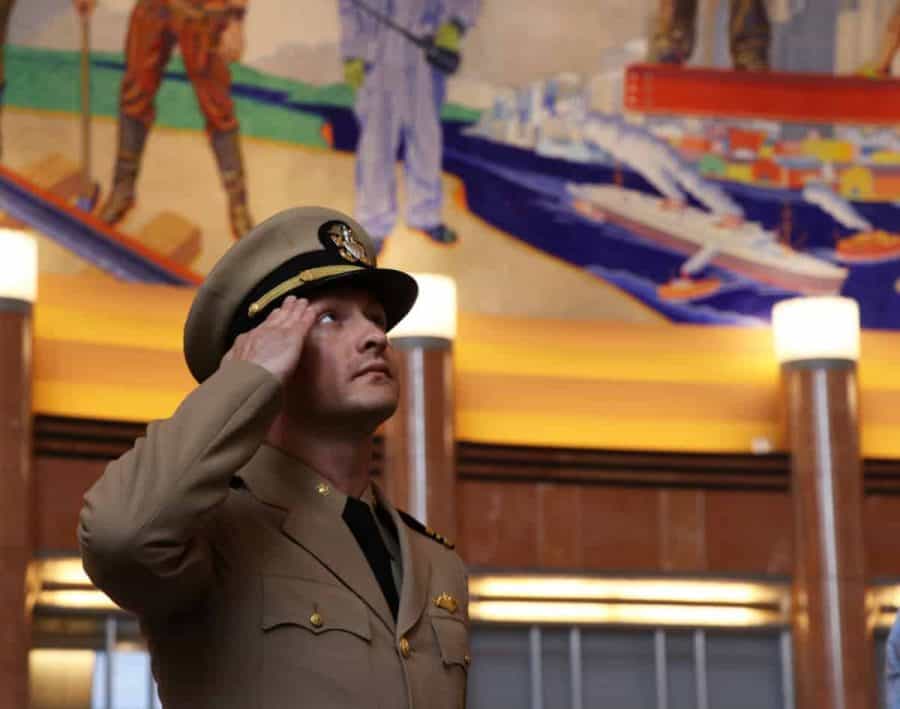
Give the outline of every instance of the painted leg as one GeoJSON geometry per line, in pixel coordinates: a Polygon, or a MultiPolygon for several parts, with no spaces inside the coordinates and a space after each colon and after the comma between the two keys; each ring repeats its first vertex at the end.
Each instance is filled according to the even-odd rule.
{"type": "Polygon", "coordinates": [[[120,223],[135,204],[135,187],[137,178],[149,128],[143,122],[122,113],[119,119],[117,156],[114,168],[112,187],[98,214],[99,218],[108,224],[113,225],[120,223]]]}
{"type": "Polygon", "coordinates": [[[410,114],[403,130],[405,145],[405,171],[407,206],[407,222],[410,227],[423,231],[435,242],[445,244],[454,243],[457,239],[455,232],[444,224],[442,217],[443,197],[442,172],[442,157],[443,137],[440,119],[440,110],[443,103],[445,84],[443,77],[422,62],[413,75],[415,83],[410,96],[410,114]]]}
{"type": "Polygon", "coordinates": [[[370,75],[359,94],[357,104],[357,117],[360,129],[360,136],[357,148],[355,175],[356,181],[356,218],[380,247],[395,225],[397,213],[395,165],[399,136],[399,126],[400,120],[398,108],[391,102],[391,92],[381,86],[380,77],[370,75]]]}
{"type": "Polygon", "coordinates": [[[238,129],[227,132],[216,132],[210,135],[210,139],[228,201],[229,217],[234,238],[239,239],[252,229],[253,223],[249,210],[247,200],[245,175],[240,147],[238,129]]]}
{"type": "Polygon", "coordinates": [[[229,68],[217,50],[224,24],[204,18],[203,20],[185,20],[178,28],[178,39],[185,65],[201,110],[205,118],[207,131],[228,202],[228,214],[234,238],[239,239],[252,229],[253,223],[248,204],[245,172],[239,137],[239,126],[231,93],[231,77],[229,68]]]}
{"type": "Polygon", "coordinates": [[[770,22],[764,0],[731,0],[729,27],[730,49],[735,70],[765,70],[769,68],[769,52],[771,36],[770,22]]]}
{"type": "Polygon", "coordinates": [[[696,30],[697,0],[659,0],[651,38],[648,48],[647,60],[651,62],[682,65],[689,59],[694,49],[696,30]]]}
{"type": "Polygon", "coordinates": [[[122,221],[135,203],[135,187],[148,132],[155,118],[155,97],[161,81],[163,68],[169,59],[173,45],[173,39],[167,27],[167,10],[161,0],[139,0],[131,14],[126,42],[126,68],[121,87],[117,155],[114,168],[112,187],[98,214],[102,221],[114,225],[122,221]]]}
{"type": "Polygon", "coordinates": [[[900,46],[900,1],[898,1],[883,33],[874,59],[864,65],[858,72],[864,75],[874,77],[889,77],[894,57],[900,46]]]}

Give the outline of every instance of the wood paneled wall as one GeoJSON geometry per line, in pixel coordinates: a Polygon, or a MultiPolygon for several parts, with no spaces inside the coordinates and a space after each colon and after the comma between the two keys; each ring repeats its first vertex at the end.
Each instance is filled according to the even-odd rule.
{"type": "MultiPolygon", "coordinates": [[[[784,456],[697,455],[506,447],[460,442],[458,446],[457,545],[466,561],[476,568],[607,572],[790,575],[792,535],[788,459],[784,456]]],[[[110,460],[124,452],[143,431],[143,425],[38,417],[35,423],[35,471],[37,490],[37,546],[41,552],[77,552],[75,533],[82,496],[110,460]]],[[[900,577],[900,555],[895,544],[900,535],[900,461],[865,461],[866,568],[869,578],[900,577]]],[[[382,447],[376,446],[375,470],[380,473],[382,447]]]]}

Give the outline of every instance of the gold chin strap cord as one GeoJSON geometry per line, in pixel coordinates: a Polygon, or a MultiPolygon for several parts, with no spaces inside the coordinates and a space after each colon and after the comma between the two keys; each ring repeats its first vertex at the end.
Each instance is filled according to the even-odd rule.
{"type": "Polygon", "coordinates": [[[267,292],[248,307],[248,316],[253,317],[268,305],[278,298],[303,284],[310,283],[323,278],[353,271],[363,270],[361,266],[349,265],[333,265],[313,268],[302,271],[298,275],[284,281],[267,292]]]}

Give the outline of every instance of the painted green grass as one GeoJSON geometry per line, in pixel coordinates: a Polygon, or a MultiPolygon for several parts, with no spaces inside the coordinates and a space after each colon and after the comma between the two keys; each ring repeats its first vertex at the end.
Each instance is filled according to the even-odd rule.
{"type": "MultiPolygon", "coordinates": [[[[7,85],[5,101],[10,106],[60,112],[80,113],[80,56],[77,52],[41,49],[14,45],[6,48],[7,85]]],[[[250,99],[236,98],[236,105],[243,135],[318,147],[328,147],[321,133],[324,119],[312,114],[258,103],[250,99]]],[[[231,70],[235,83],[284,92],[294,101],[315,104],[351,107],[354,93],[344,84],[314,86],[266,74],[238,64],[231,70]]],[[[157,97],[157,124],[172,128],[201,131],[205,125],[190,82],[164,79],[157,97]]],[[[91,70],[91,90],[92,112],[95,116],[118,116],[118,98],[122,72],[118,69],[93,66],[91,70]]],[[[477,119],[479,112],[449,103],[444,107],[443,116],[451,120],[472,121],[477,119]]],[[[94,52],[91,57],[96,61],[123,62],[122,54],[94,52]]],[[[183,74],[185,69],[179,57],[173,57],[166,71],[183,74]]]]}
{"type": "MultiPolygon", "coordinates": [[[[6,55],[7,77],[6,104],[19,107],[75,113],[80,111],[80,54],[71,52],[9,46],[6,55]]],[[[328,147],[321,135],[322,119],[314,115],[261,104],[245,99],[237,99],[236,104],[243,135],[280,140],[319,147],[328,147]]],[[[172,128],[200,131],[204,129],[204,121],[190,83],[176,80],[163,80],[157,98],[157,124],[172,128]]],[[[117,116],[121,73],[119,69],[91,66],[91,92],[92,114],[102,116],[117,116]]],[[[122,54],[92,53],[94,60],[122,61],[122,54]]],[[[172,59],[168,71],[183,72],[183,66],[179,59],[172,59]]]]}

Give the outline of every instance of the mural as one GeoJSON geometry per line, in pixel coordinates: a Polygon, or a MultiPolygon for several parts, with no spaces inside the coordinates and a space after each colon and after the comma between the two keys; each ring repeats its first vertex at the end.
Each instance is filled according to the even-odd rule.
{"type": "Polygon", "coordinates": [[[892,73],[900,40],[900,2],[885,0],[655,0],[530,3],[527,13],[513,0],[99,0],[0,0],[0,21],[7,19],[0,202],[4,222],[41,229],[41,265],[45,270],[89,273],[101,269],[127,279],[195,283],[233,240],[277,209],[304,203],[326,204],[354,212],[380,245],[382,263],[414,270],[447,272],[458,279],[463,309],[504,314],[754,326],[765,323],[773,303],[798,294],[842,293],[860,300],[864,328],[900,329],[900,82],[892,73]]]}

